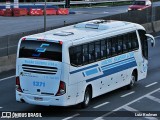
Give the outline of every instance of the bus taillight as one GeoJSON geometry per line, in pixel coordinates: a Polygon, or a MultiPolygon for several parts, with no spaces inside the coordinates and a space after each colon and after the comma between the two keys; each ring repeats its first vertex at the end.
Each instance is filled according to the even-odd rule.
{"type": "Polygon", "coordinates": [[[20,92],[22,92],[22,90],[20,84],[20,80],[18,75],[16,78],[16,90],[20,92]]]}
{"type": "Polygon", "coordinates": [[[26,40],[25,36],[23,39],[22,37],[22,41],[26,40]]]}
{"type": "Polygon", "coordinates": [[[61,41],[59,41],[59,44],[62,45],[64,43],[61,41]]]}
{"type": "Polygon", "coordinates": [[[56,96],[60,96],[66,93],[66,86],[65,82],[61,81],[60,82],[60,83],[58,91],[56,95],[56,96]]]}

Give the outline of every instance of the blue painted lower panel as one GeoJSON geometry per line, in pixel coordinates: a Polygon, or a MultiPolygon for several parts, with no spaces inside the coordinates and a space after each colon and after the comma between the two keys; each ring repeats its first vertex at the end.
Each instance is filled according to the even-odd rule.
{"type": "Polygon", "coordinates": [[[93,81],[106,76],[119,72],[133,67],[137,66],[136,61],[131,62],[126,64],[124,64],[120,66],[114,67],[114,68],[103,71],[103,75],[98,76],[93,78],[87,79],[86,82],[88,82],[93,81]]]}

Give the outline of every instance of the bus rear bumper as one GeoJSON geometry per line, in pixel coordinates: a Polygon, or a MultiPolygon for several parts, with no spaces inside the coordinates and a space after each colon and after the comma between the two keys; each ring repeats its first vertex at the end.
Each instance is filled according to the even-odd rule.
{"type": "Polygon", "coordinates": [[[38,105],[47,106],[68,106],[68,104],[67,104],[65,95],[61,96],[49,96],[35,95],[23,93],[16,91],[16,101],[19,102],[24,102],[30,104],[38,105]]]}

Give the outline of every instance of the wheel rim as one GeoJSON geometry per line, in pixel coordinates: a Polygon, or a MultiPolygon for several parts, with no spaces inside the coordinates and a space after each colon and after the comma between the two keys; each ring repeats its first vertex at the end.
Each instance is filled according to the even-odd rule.
{"type": "Polygon", "coordinates": [[[135,76],[132,76],[131,82],[131,86],[134,86],[135,82],[135,76]]]}
{"type": "Polygon", "coordinates": [[[86,90],[85,96],[84,100],[85,98],[85,104],[88,105],[90,100],[89,92],[87,91],[86,90]]]}

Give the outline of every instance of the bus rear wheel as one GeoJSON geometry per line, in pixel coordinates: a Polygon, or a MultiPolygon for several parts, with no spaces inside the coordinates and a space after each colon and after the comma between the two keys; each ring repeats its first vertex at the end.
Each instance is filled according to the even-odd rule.
{"type": "Polygon", "coordinates": [[[83,102],[81,104],[82,108],[85,108],[89,106],[91,99],[91,91],[89,87],[87,87],[85,91],[84,98],[83,102]]]}

